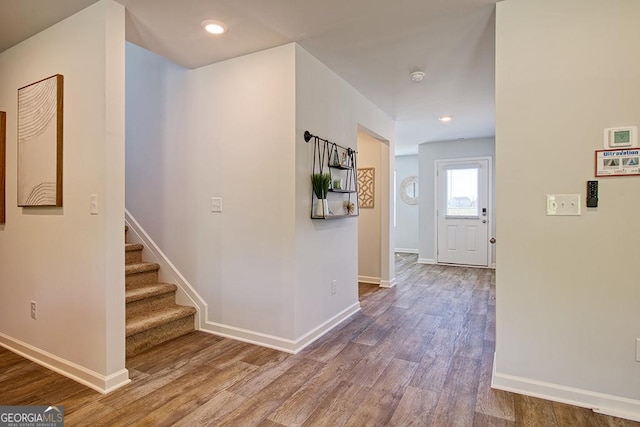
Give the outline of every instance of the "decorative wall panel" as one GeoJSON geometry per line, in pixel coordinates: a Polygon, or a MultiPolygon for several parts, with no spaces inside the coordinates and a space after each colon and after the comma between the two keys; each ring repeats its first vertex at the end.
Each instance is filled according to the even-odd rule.
{"type": "Polygon", "coordinates": [[[359,208],[374,208],[374,196],[375,168],[358,168],[358,190],[359,208]]]}

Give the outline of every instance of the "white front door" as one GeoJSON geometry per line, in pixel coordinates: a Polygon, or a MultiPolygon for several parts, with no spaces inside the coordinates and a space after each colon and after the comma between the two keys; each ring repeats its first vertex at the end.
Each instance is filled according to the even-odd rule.
{"type": "Polygon", "coordinates": [[[488,252],[489,240],[489,159],[485,158],[436,161],[437,198],[436,202],[437,234],[437,263],[444,263],[482,266],[489,266],[488,252]]]}

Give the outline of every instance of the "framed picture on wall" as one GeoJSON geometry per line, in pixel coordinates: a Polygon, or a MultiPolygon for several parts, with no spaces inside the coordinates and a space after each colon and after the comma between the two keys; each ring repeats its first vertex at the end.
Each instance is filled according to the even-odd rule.
{"type": "Polygon", "coordinates": [[[18,89],[18,206],[62,206],[62,168],[63,128],[63,75],[55,75],[48,78],[18,89]]]}
{"type": "Polygon", "coordinates": [[[6,219],[5,214],[5,201],[6,195],[5,191],[6,187],[6,112],[0,111],[0,224],[5,223],[6,219]]]}

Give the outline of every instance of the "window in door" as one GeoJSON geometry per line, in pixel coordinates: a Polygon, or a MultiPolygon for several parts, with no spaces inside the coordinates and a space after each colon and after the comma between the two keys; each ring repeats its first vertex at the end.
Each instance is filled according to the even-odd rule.
{"type": "Polygon", "coordinates": [[[479,168],[475,168],[455,169],[446,169],[446,211],[445,215],[449,217],[479,218],[478,195],[478,182],[479,168]]]}

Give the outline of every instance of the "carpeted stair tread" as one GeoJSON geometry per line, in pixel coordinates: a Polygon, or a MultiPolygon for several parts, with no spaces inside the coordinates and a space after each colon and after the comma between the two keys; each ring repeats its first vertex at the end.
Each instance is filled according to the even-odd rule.
{"type": "Polygon", "coordinates": [[[158,284],[145,286],[139,288],[127,289],[125,293],[126,297],[126,303],[133,302],[152,297],[174,292],[177,290],[177,286],[173,284],[161,283],[156,283],[158,284]]]}
{"type": "Polygon", "coordinates": [[[145,247],[141,244],[133,243],[125,243],[125,252],[128,252],[141,250],[145,247]]]}
{"type": "Polygon", "coordinates": [[[159,270],[159,264],[155,263],[149,263],[143,262],[141,263],[130,264],[125,266],[125,275],[129,275],[134,274],[147,272],[151,271],[155,271],[159,270]]]}
{"type": "Polygon", "coordinates": [[[165,308],[144,313],[127,320],[126,325],[126,336],[128,337],[152,329],[161,325],[193,315],[196,313],[196,309],[192,307],[182,306],[176,305],[175,307],[165,308]]]}

